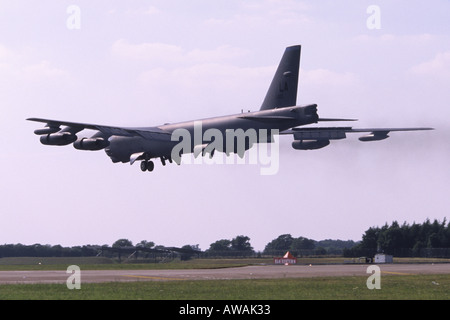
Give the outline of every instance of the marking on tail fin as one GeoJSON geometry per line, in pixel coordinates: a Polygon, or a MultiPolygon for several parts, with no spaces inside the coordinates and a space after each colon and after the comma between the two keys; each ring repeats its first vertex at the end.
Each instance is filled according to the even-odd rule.
{"type": "Polygon", "coordinates": [[[265,110],[277,108],[282,108],[296,105],[297,99],[297,93],[299,69],[300,59],[301,45],[287,47],[284,53],[273,78],[260,110],[265,110]]]}

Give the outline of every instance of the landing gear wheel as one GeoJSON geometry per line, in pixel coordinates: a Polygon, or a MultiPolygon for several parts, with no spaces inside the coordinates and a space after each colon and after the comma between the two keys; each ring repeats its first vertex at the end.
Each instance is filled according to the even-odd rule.
{"type": "Polygon", "coordinates": [[[140,165],[141,171],[146,172],[144,171],[149,171],[149,172],[153,171],[154,167],[154,165],[153,161],[142,161],[140,165]]]}

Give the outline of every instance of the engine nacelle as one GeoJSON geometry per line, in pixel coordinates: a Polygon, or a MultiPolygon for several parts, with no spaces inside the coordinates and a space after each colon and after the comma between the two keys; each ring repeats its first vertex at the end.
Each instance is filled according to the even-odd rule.
{"type": "Polygon", "coordinates": [[[46,127],[41,129],[37,129],[33,132],[37,135],[52,134],[57,132],[61,130],[60,129],[59,127],[46,127]]]}
{"type": "Polygon", "coordinates": [[[389,132],[372,132],[374,133],[360,137],[359,140],[364,142],[371,141],[377,141],[386,139],[389,137],[387,133],[389,132]]]}
{"type": "Polygon", "coordinates": [[[330,144],[330,140],[322,139],[320,140],[294,140],[292,143],[292,147],[297,150],[313,150],[322,148],[327,146],[330,144]]]}
{"type": "Polygon", "coordinates": [[[77,140],[77,136],[75,134],[68,132],[58,132],[60,133],[56,133],[44,135],[40,137],[40,142],[45,145],[52,145],[61,146],[70,144],[77,140]]]}
{"type": "Polygon", "coordinates": [[[103,138],[83,138],[74,142],[73,147],[79,150],[84,150],[95,151],[103,149],[109,146],[109,141],[103,138]]]}

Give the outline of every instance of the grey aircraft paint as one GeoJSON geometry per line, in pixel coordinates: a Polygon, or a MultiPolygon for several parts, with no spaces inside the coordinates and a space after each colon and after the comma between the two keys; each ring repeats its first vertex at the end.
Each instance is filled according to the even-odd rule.
{"type": "Polygon", "coordinates": [[[47,123],[45,128],[35,130],[35,134],[40,135],[41,144],[59,146],[73,143],[75,149],[94,151],[103,149],[113,162],[132,163],[141,160],[141,171],[153,171],[154,164],[151,159],[160,158],[163,165],[168,161],[174,161],[179,164],[181,153],[194,153],[197,147],[204,151],[211,144],[215,142],[213,150],[209,150],[212,155],[215,150],[228,153],[237,153],[241,156],[235,144],[231,151],[228,147],[227,139],[236,139],[229,132],[247,133],[251,131],[256,133],[256,141],[244,140],[243,151],[247,150],[257,143],[273,142],[273,134],[293,135],[294,141],[292,145],[295,150],[309,150],[322,148],[330,144],[330,140],[345,139],[348,132],[369,132],[367,136],[359,137],[360,141],[376,141],[386,139],[390,131],[429,130],[433,128],[386,128],[354,129],[350,127],[315,127],[297,128],[301,126],[316,123],[320,121],[354,121],[350,119],[328,119],[319,117],[316,104],[301,106],[296,106],[301,48],[300,44],[286,48],[263,102],[259,111],[224,116],[163,125],[154,127],[136,128],[119,127],[36,118],[30,118],[26,120],[47,123]],[[173,150],[180,143],[180,139],[175,139],[180,132],[191,135],[189,148],[185,148],[174,156],[173,150]],[[209,139],[203,139],[206,132],[214,132],[223,136],[222,143],[209,139]],[[89,138],[78,138],[77,133],[85,129],[98,131],[95,135],[89,138]]]}

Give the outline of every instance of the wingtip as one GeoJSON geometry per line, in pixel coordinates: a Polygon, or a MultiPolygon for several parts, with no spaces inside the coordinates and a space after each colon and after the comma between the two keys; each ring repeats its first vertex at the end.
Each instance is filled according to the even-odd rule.
{"type": "Polygon", "coordinates": [[[31,117],[33,118],[26,118],[26,121],[30,121],[39,122],[39,119],[37,118],[31,117]]]}
{"type": "Polygon", "coordinates": [[[46,119],[37,118],[35,117],[29,117],[31,118],[26,118],[27,121],[31,121],[42,122],[46,119]]]}

